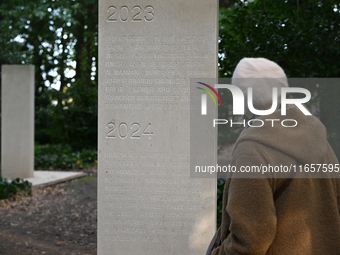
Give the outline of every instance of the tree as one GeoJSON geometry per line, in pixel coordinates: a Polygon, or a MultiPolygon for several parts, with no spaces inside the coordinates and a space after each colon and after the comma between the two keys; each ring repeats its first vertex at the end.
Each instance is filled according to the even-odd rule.
{"type": "MultiPolygon", "coordinates": [[[[236,1],[234,6],[220,9],[220,16],[219,71],[220,77],[230,77],[238,62],[244,57],[265,57],[279,64],[285,71],[288,77],[299,77],[306,78],[321,77],[328,78],[340,76],[340,50],[339,46],[340,36],[340,1],[330,0],[326,1],[306,0],[281,0],[275,1],[255,0],[253,1],[236,1]]],[[[331,86],[322,85],[308,89],[318,94],[320,105],[320,119],[326,125],[330,142],[338,157],[340,157],[340,136],[337,131],[340,124],[340,119],[338,115],[340,90],[339,86],[331,86]]],[[[226,131],[219,134],[219,141],[221,145],[236,138],[235,133],[226,131]]],[[[227,107],[219,110],[224,114],[228,115],[227,107]]],[[[222,116],[226,119],[230,116],[222,116]]],[[[223,100],[228,101],[228,97],[223,100]]]]}
{"type": "Polygon", "coordinates": [[[97,131],[97,12],[97,0],[34,0],[30,1],[17,0],[9,2],[0,1],[0,29],[2,36],[0,40],[0,64],[33,64],[36,68],[35,80],[36,84],[35,94],[36,122],[36,141],[43,144],[48,143],[67,143],[76,149],[87,147],[96,147],[97,131]],[[50,84],[59,84],[59,89],[53,89],[50,84]],[[73,70],[74,76],[69,75],[73,70]]]}

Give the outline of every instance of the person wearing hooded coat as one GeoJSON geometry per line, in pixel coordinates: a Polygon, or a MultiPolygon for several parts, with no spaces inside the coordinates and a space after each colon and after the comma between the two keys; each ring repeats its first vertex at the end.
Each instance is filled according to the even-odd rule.
{"type": "MultiPolygon", "coordinates": [[[[288,178],[278,178],[274,175],[267,178],[237,178],[236,174],[226,180],[223,198],[222,221],[220,232],[220,243],[210,254],[215,255],[226,255],[247,254],[260,255],[264,254],[297,255],[340,255],[340,179],[330,178],[294,178],[295,176],[288,178]]],[[[282,116],[279,108],[268,116],[256,116],[257,119],[275,119],[275,126],[271,121],[260,127],[248,127],[243,130],[236,142],[232,154],[231,164],[238,169],[242,166],[281,166],[296,166],[308,164],[325,164],[335,167],[339,163],[327,140],[325,127],[317,118],[311,115],[305,115],[298,107],[290,106],[287,110],[286,116],[282,116]],[[280,124],[282,119],[294,119],[299,124],[295,127],[285,127],[280,124]]],[[[253,104],[255,109],[270,109],[272,102],[272,87],[283,87],[288,86],[287,79],[282,68],[272,61],[262,58],[244,58],[238,64],[233,74],[232,83],[238,87],[247,95],[247,87],[253,87],[253,104]],[[276,82],[266,82],[266,78],[274,78],[276,82]]],[[[250,112],[246,105],[246,115],[251,116],[250,112]]],[[[301,177],[312,177],[312,173],[308,174],[301,177]]]]}

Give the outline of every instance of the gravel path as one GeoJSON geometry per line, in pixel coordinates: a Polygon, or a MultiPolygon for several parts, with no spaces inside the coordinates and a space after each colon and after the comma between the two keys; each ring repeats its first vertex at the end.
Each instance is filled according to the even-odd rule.
{"type": "Polygon", "coordinates": [[[16,255],[45,254],[60,254],[75,255],[96,254],[97,216],[97,184],[96,169],[91,169],[86,171],[89,175],[84,178],[44,188],[34,188],[32,196],[28,197],[17,196],[16,201],[0,200],[0,254],[16,255]]]}

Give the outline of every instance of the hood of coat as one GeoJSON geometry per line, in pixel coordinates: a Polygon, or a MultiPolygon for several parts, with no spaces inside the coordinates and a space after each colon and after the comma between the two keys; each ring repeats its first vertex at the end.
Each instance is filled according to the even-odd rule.
{"type": "MultiPolygon", "coordinates": [[[[235,145],[234,151],[240,142],[249,140],[257,142],[280,151],[296,159],[301,163],[309,164],[314,163],[320,163],[327,153],[329,153],[329,146],[325,127],[315,116],[309,115],[304,115],[301,110],[294,106],[287,108],[287,114],[283,117],[280,110],[276,111],[270,115],[257,117],[256,119],[261,119],[264,124],[262,127],[249,127],[243,130],[238,139],[235,145]],[[294,127],[284,127],[281,123],[287,126],[291,126],[295,124],[293,121],[287,121],[291,119],[295,120],[298,124],[294,127]]],[[[258,125],[262,122],[254,120],[254,125],[258,125]]]]}
{"type": "MultiPolygon", "coordinates": [[[[279,65],[274,62],[264,58],[243,58],[237,65],[233,73],[232,80],[232,84],[240,88],[244,95],[248,98],[248,89],[252,89],[252,102],[255,109],[262,110],[270,108],[272,104],[273,92],[273,88],[277,88],[277,94],[278,102],[280,102],[281,94],[280,87],[288,87],[288,81],[283,69],[279,65]]],[[[246,114],[250,114],[246,100],[245,103],[245,110],[246,114]]]]}

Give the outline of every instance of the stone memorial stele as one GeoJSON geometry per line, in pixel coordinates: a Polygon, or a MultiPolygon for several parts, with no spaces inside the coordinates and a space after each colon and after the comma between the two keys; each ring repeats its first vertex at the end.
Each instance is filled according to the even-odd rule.
{"type": "Polygon", "coordinates": [[[1,74],[2,78],[1,103],[1,173],[4,178],[24,178],[33,177],[34,167],[34,93],[35,89],[34,82],[34,65],[2,65],[1,74]]]}
{"type": "Polygon", "coordinates": [[[204,254],[216,228],[216,180],[212,178],[190,178],[190,78],[217,78],[218,0],[176,0],[170,1],[148,0],[134,1],[122,0],[118,1],[99,0],[99,98],[98,141],[98,254],[141,255],[179,254],[192,255],[204,254]]]}

